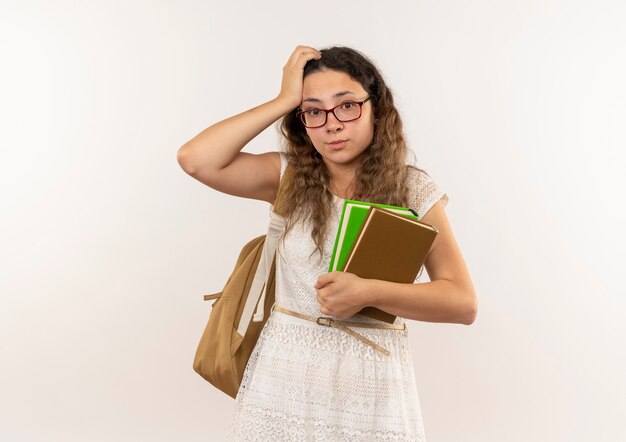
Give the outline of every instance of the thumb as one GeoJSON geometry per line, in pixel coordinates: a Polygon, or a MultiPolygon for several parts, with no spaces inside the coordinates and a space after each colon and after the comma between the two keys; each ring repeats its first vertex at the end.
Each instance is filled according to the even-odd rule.
{"type": "Polygon", "coordinates": [[[332,276],[330,273],[326,273],[319,276],[314,286],[315,289],[319,289],[330,283],[332,280],[332,276]]]}

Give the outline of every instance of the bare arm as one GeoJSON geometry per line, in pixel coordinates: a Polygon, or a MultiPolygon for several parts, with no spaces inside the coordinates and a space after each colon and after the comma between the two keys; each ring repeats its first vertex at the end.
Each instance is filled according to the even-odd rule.
{"type": "Polygon", "coordinates": [[[423,218],[423,222],[434,225],[439,232],[424,264],[432,282],[417,284],[402,284],[383,281],[372,281],[371,290],[371,304],[394,315],[422,321],[473,324],[477,313],[477,301],[475,291],[467,268],[448,221],[443,205],[438,201],[423,218]]]}
{"type": "Polygon", "coordinates": [[[280,171],[280,160],[277,152],[269,152],[258,155],[240,152],[246,144],[273,123],[299,105],[302,99],[302,78],[304,66],[308,60],[319,57],[319,51],[305,46],[298,46],[283,69],[283,78],[280,94],[274,99],[261,105],[226,119],[208,127],[182,146],[177,153],[177,160],[184,171],[201,182],[221,192],[248,198],[264,200],[273,203],[276,195],[280,171]]]}
{"type": "Polygon", "coordinates": [[[204,130],[182,146],[177,152],[177,160],[184,171],[197,180],[218,191],[233,195],[272,202],[274,201],[279,180],[280,164],[278,153],[270,152],[258,155],[240,151],[246,144],[266,128],[292,109],[289,103],[275,99],[266,103],[217,123],[204,130]]]}
{"type": "Polygon", "coordinates": [[[424,264],[432,282],[416,284],[412,283],[407,284],[360,278],[353,274],[342,272],[332,272],[320,276],[316,285],[322,313],[348,318],[366,306],[374,306],[394,315],[419,321],[470,324],[474,322],[477,312],[477,299],[469,273],[448,221],[443,205],[438,201],[421,220],[436,227],[439,231],[424,264]]]}

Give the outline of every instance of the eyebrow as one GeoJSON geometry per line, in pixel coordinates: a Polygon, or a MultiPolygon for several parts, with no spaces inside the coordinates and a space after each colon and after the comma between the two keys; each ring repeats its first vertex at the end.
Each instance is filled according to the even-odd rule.
{"type": "MultiPolygon", "coordinates": [[[[356,95],[358,95],[357,94],[351,91],[346,90],[338,92],[334,96],[333,94],[333,98],[336,98],[344,96],[349,94],[356,95]]],[[[321,103],[321,100],[316,98],[307,98],[303,100],[303,104],[305,102],[314,102],[321,103]]]]}

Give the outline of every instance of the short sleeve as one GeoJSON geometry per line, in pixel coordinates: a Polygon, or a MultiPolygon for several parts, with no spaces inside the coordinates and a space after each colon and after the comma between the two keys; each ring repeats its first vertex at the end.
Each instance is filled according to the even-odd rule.
{"type": "MultiPolygon", "coordinates": [[[[279,151],[280,163],[280,175],[279,180],[282,180],[283,177],[285,172],[288,161],[287,154],[279,151]]],[[[270,215],[271,213],[272,215],[274,206],[270,204],[270,209],[269,207],[270,215]]]]}
{"type": "Polygon", "coordinates": [[[433,178],[423,171],[410,167],[409,170],[409,190],[408,207],[416,211],[420,220],[424,217],[437,201],[441,201],[445,208],[449,200],[448,196],[438,185],[433,178]]]}
{"type": "Polygon", "coordinates": [[[283,152],[278,152],[279,154],[281,166],[280,169],[280,178],[281,180],[284,175],[284,173],[286,169],[287,163],[288,163],[287,154],[283,152]]]}

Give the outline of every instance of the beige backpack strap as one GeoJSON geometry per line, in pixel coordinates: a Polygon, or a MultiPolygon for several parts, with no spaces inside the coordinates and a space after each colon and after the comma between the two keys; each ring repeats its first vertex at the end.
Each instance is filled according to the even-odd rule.
{"type": "Polygon", "coordinates": [[[270,221],[265,241],[258,266],[255,273],[253,280],[240,321],[239,320],[238,332],[241,336],[245,336],[250,320],[254,322],[262,322],[264,318],[264,309],[267,285],[268,281],[271,275],[271,268],[274,261],[275,253],[279,239],[285,228],[285,220],[281,214],[284,214],[284,189],[286,189],[291,179],[291,168],[288,164],[280,181],[276,199],[273,209],[270,213],[270,221]]]}
{"type": "Polygon", "coordinates": [[[271,211],[270,218],[270,224],[263,248],[261,258],[254,277],[252,285],[258,290],[253,293],[260,293],[260,295],[254,297],[259,300],[256,304],[256,311],[253,318],[254,323],[263,321],[266,292],[268,286],[268,282],[271,275],[271,268],[274,261],[275,253],[279,239],[284,229],[284,218],[271,211]]]}
{"type": "Polygon", "coordinates": [[[282,178],[280,181],[277,193],[276,199],[273,206],[273,211],[279,215],[284,216],[287,214],[285,198],[285,190],[290,184],[292,180],[293,170],[290,164],[287,164],[282,178]]]}

